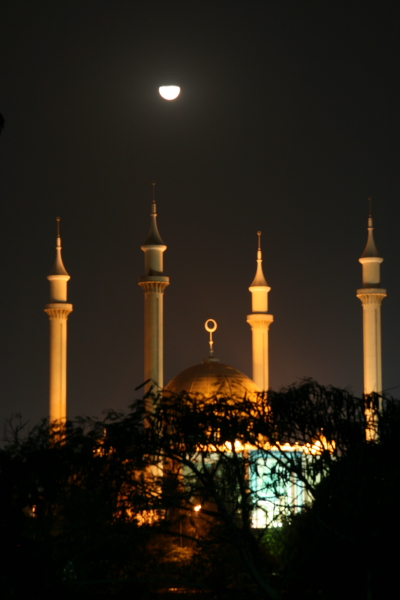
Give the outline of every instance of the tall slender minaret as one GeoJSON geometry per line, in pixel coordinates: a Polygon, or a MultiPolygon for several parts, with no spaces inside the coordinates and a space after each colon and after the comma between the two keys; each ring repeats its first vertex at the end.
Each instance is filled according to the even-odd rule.
{"type": "Polygon", "coordinates": [[[371,198],[370,200],[370,214],[368,220],[368,238],[366,247],[362,256],[359,260],[362,265],[363,288],[357,290],[357,297],[361,300],[363,308],[363,336],[364,358],[364,394],[381,393],[383,388],[382,383],[382,361],[381,338],[381,305],[382,301],[387,295],[385,289],[380,288],[380,265],[383,260],[378,251],[374,241],[373,232],[373,221],[371,211],[371,198]]]}
{"type": "Polygon", "coordinates": [[[57,217],[57,226],[56,259],[53,268],[47,278],[50,282],[50,303],[46,305],[45,312],[49,315],[50,323],[50,423],[58,422],[65,423],[67,416],[67,329],[68,317],[74,305],[67,303],[67,283],[70,278],[63,263],[61,250],[60,223],[61,218],[57,217]]]}
{"type": "Polygon", "coordinates": [[[164,291],[169,284],[169,277],[163,276],[163,254],[167,247],[163,242],[158,230],[155,194],[155,183],[153,183],[153,198],[150,230],[143,246],[141,247],[145,254],[145,276],[139,278],[139,284],[143,289],[145,296],[145,337],[144,348],[145,360],[144,373],[145,381],[151,380],[146,387],[146,391],[150,390],[153,385],[158,389],[163,389],[164,382],[164,291]]]}
{"type": "Polygon", "coordinates": [[[252,314],[247,316],[247,321],[250,325],[252,330],[252,349],[253,371],[253,379],[262,392],[269,390],[269,328],[274,319],[272,315],[267,314],[268,308],[268,294],[271,288],[267,284],[263,271],[262,264],[261,233],[259,230],[258,235],[257,268],[255,277],[249,289],[252,295],[252,314]]]}

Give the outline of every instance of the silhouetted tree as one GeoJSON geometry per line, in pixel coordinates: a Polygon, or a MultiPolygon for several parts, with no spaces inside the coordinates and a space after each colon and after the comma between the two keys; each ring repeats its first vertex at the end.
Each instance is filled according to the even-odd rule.
{"type": "MultiPolygon", "coordinates": [[[[153,590],[181,588],[204,590],[221,598],[258,596],[272,598],[325,594],[328,599],[331,588],[338,595],[337,570],[354,575],[348,589],[356,590],[356,579],[361,577],[364,591],[374,589],[386,570],[375,568],[376,562],[367,559],[367,540],[385,541],[381,524],[397,523],[393,500],[399,476],[399,463],[389,459],[397,456],[400,417],[396,401],[386,401],[383,412],[369,405],[377,430],[371,440],[366,439],[366,403],[346,391],[322,387],[311,380],[281,392],[259,396],[258,400],[159,395],[153,398],[153,410],[145,416],[143,400],[135,403],[128,415],[109,412],[103,420],[81,419],[49,434],[48,423],[42,423],[24,439],[19,430],[0,453],[0,533],[4,559],[0,566],[3,588],[10,598],[42,597],[47,592],[63,597],[125,596],[134,592],[136,597],[149,597],[153,590]],[[387,510],[384,518],[374,520],[374,506],[387,510]]],[[[382,558],[382,565],[392,564],[382,558]]]]}

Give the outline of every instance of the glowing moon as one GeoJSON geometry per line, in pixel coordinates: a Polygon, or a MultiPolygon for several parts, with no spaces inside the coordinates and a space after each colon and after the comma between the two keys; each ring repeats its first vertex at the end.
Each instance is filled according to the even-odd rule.
{"type": "Polygon", "coordinates": [[[180,93],[180,87],[175,85],[170,85],[166,86],[163,86],[159,87],[159,92],[162,98],[166,99],[167,100],[173,100],[177,98],[180,93]]]}

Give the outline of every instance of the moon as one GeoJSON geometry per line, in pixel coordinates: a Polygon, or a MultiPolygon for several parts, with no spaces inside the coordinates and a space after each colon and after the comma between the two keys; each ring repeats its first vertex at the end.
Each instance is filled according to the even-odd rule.
{"type": "Polygon", "coordinates": [[[167,86],[160,86],[159,88],[159,92],[162,98],[166,100],[173,100],[177,98],[180,93],[180,87],[175,85],[169,85],[167,86]]]}

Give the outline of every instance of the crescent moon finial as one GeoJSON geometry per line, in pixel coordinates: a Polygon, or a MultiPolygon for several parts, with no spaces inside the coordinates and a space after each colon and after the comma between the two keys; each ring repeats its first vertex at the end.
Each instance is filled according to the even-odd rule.
{"type": "Polygon", "coordinates": [[[209,344],[209,357],[212,358],[213,356],[213,346],[214,342],[212,336],[213,332],[215,332],[218,326],[216,321],[213,319],[208,319],[205,323],[205,327],[206,331],[208,331],[210,335],[209,344]]]}

